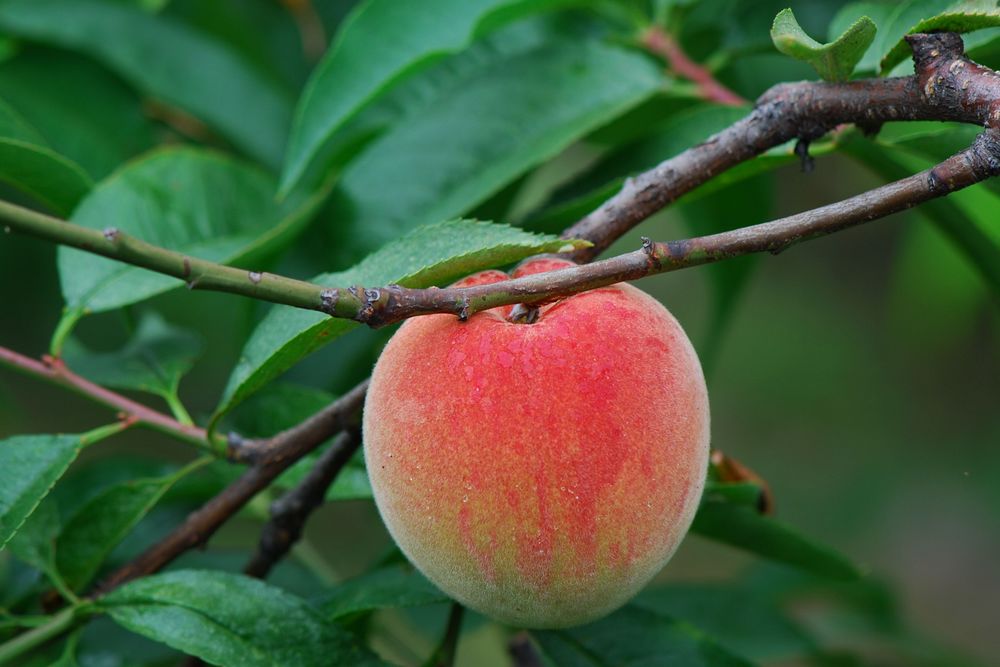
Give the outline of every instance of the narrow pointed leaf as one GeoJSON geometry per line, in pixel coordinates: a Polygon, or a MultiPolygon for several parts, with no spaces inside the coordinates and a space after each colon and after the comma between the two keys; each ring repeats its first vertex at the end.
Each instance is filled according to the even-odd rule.
{"type": "Polygon", "coordinates": [[[296,111],[282,181],[282,192],[289,192],[310,169],[324,162],[326,149],[335,132],[367,105],[394,84],[444,55],[461,50],[477,35],[501,23],[555,6],[573,4],[565,0],[543,0],[539,2],[527,2],[523,0],[426,0],[418,3],[389,0],[370,0],[361,4],[344,23],[306,87],[296,111]]]}
{"type": "Polygon", "coordinates": [[[756,507],[741,502],[736,503],[707,489],[691,528],[692,533],[742,549],[766,558],[794,566],[819,575],[837,579],[851,580],[860,577],[859,569],[842,555],[830,548],[802,535],[793,528],[759,513],[756,507]]]}
{"type": "Polygon", "coordinates": [[[358,256],[420,225],[463,215],[530,169],[555,156],[566,147],[642,102],[663,86],[663,77],[655,65],[641,54],[591,40],[562,38],[498,61],[484,71],[478,71],[440,95],[417,114],[402,119],[370,145],[344,169],[339,186],[338,229],[341,257],[358,256]]]}

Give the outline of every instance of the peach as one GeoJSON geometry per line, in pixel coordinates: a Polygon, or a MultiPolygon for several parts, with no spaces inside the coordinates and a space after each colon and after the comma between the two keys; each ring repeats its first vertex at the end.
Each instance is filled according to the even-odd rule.
{"type": "MultiPolygon", "coordinates": [[[[619,284],[571,296],[541,307],[538,319],[532,324],[508,322],[509,306],[475,314],[465,323],[448,314],[409,319],[390,340],[375,366],[364,410],[364,452],[377,506],[390,533],[409,560],[438,587],[466,606],[511,625],[534,628],[564,627],[591,621],[623,605],[664,566],[689,528],[703,489],[709,450],[709,410],[704,378],[695,351],[679,324],[660,303],[634,286],[619,284]]],[[[542,258],[529,261],[513,273],[515,277],[569,266],[568,261],[542,258]]],[[[461,281],[459,286],[508,280],[503,272],[487,271],[461,281]]]]}

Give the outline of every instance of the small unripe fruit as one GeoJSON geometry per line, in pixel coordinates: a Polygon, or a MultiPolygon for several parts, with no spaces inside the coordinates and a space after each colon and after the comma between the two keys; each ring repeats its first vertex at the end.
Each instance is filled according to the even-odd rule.
{"type": "MultiPolygon", "coordinates": [[[[529,325],[508,321],[509,307],[478,313],[464,323],[449,314],[408,319],[389,342],[374,369],[364,412],[365,457],[377,505],[389,532],[412,563],[440,588],[461,603],[505,623],[532,628],[564,627],[591,621],[621,606],[649,581],[669,559],[690,526],[702,492],[709,451],[709,407],[704,379],[696,354],[679,324],[659,302],[631,285],[620,284],[572,296],[541,307],[538,319],[529,325]]],[[[565,260],[535,259],[518,268],[514,277],[570,266],[565,260]]],[[[503,281],[508,275],[493,270],[464,279],[459,286],[503,281]]]]}

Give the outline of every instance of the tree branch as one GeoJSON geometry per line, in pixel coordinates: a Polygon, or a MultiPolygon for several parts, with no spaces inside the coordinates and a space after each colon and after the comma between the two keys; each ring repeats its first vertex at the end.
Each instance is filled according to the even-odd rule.
{"type": "MultiPolygon", "coordinates": [[[[45,356],[41,361],[27,357],[7,348],[0,347],[0,363],[20,372],[43,379],[69,389],[82,396],[118,412],[126,419],[172,436],[202,448],[213,448],[213,443],[209,443],[205,430],[192,425],[186,425],[167,415],[94,383],[72,372],[61,359],[45,356]]],[[[213,449],[221,449],[223,442],[213,449]]]]}
{"type": "Polygon", "coordinates": [[[723,171],[795,138],[808,144],[842,123],[854,123],[869,131],[877,131],[883,122],[907,120],[951,120],[991,127],[1000,127],[1000,75],[965,58],[961,37],[951,33],[908,35],[907,39],[913,49],[916,74],[910,77],[869,79],[842,83],[805,82],[776,85],[764,94],[749,115],[718,134],[626,182],[621,191],[602,206],[564,231],[563,238],[581,238],[592,242],[594,247],[578,250],[574,257],[585,260],[596,256],[635,225],[723,171]]]}
{"type": "Polygon", "coordinates": [[[113,228],[100,231],[61,220],[54,217],[0,200],[0,219],[7,221],[7,231],[14,230],[60,244],[69,246],[183,280],[189,288],[234,293],[266,301],[326,312],[322,295],[324,287],[306,282],[269,273],[244,270],[196,258],[151,244],[113,228]]]}
{"type": "Polygon", "coordinates": [[[978,136],[973,146],[930,169],[837,203],[769,222],[712,235],[668,242],[653,242],[645,239],[641,250],[584,265],[473,287],[424,290],[392,286],[368,291],[373,297],[358,318],[372,326],[379,326],[426,313],[452,313],[464,318],[475,312],[515,303],[543,303],[564,296],[621,282],[759,252],[778,253],[795,244],[889,215],[968,186],[1000,173],[1000,130],[987,130],[978,136]]]}
{"type": "MultiPolygon", "coordinates": [[[[910,35],[918,73],[912,77],[833,84],[817,83],[788,84],[775,87],[761,98],[755,111],[729,129],[627,183],[618,195],[565,232],[565,236],[589,239],[596,247],[576,256],[586,262],[639,221],[721,171],[793,138],[809,142],[840,123],[853,122],[870,129],[885,121],[931,119],[972,122],[988,127],[971,147],[931,169],[838,203],[764,224],[709,236],[664,243],[645,241],[641,250],[591,264],[482,286],[457,289],[414,290],[398,286],[329,288],[271,274],[257,273],[211,263],[151,245],[112,229],[100,233],[0,201],[0,215],[12,228],[180,278],[193,288],[213,289],[319,311],[377,326],[425,313],[442,312],[463,316],[505,304],[539,303],[613,283],[757,252],[777,253],[794,244],[884,216],[980,181],[1000,172],[1000,76],[965,59],[957,35],[910,35]]],[[[230,440],[229,457],[253,464],[246,472],[160,542],[98,584],[96,593],[106,592],[130,579],[157,571],[186,550],[203,543],[224,522],[302,456],[342,429],[364,400],[365,382],[334,404],[298,426],[264,441],[230,440]]],[[[315,487],[335,474],[335,461],[326,461],[326,471],[315,471],[315,487]]]]}
{"type": "Polygon", "coordinates": [[[675,38],[661,27],[653,25],[641,36],[641,43],[649,51],[663,58],[674,73],[696,84],[702,99],[728,106],[741,106],[749,103],[748,101],[719,82],[708,69],[691,60],[680,46],[675,38]]]}
{"type": "Polygon", "coordinates": [[[797,242],[889,214],[987,178],[1000,170],[997,130],[1000,125],[1000,75],[965,58],[960,37],[950,33],[907,36],[913,50],[917,74],[909,77],[834,83],[807,82],[777,85],[762,96],[752,114],[705,142],[628,181],[617,195],[567,230],[563,236],[587,239],[595,245],[576,252],[575,259],[586,262],[640,221],[718,173],[793,138],[808,143],[841,123],[852,122],[870,130],[889,120],[954,120],[987,126],[975,145],[931,170],[834,205],[762,225],[711,236],[649,245],[641,253],[631,253],[587,266],[485,286],[440,290],[416,290],[393,286],[367,288],[360,286],[328,288],[289,278],[219,265],[148,244],[112,228],[101,233],[0,201],[0,215],[14,229],[181,278],[191,287],[229,292],[312,310],[378,327],[420,314],[446,311],[462,317],[487,308],[523,302],[535,303],[617,282],[755,252],[777,252],[797,242]]]}
{"type": "Polygon", "coordinates": [[[361,442],[360,433],[353,429],[337,436],[331,445],[318,459],[308,474],[297,486],[286,493],[270,505],[271,517],[263,528],[256,552],[244,570],[245,574],[262,579],[266,577],[275,564],[283,558],[301,537],[305,523],[312,512],[324,502],[327,491],[343,468],[357,450],[361,442]]]}
{"type": "Polygon", "coordinates": [[[452,667],[456,664],[457,646],[461,631],[462,622],[464,614],[464,607],[457,602],[452,602],[444,636],[441,643],[427,662],[428,667],[452,667]]]}
{"type": "Polygon", "coordinates": [[[361,408],[367,384],[366,380],[326,408],[304,422],[263,441],[254,441],[257,453],[252,457],[253,465],[235,481],[200,508],[190,514],[184,521],[163,539],[101,581],[92,592],[93,597],[104,594],[126,582],[158,571],[185,552],[205,543],[217,529],[290,466],[335,434],[348,415],[356,414],[361,408]]]}
{"type": "Polygon", "coordinates": [[[520,632],[510,639],[508,643],[508,651],[515,667],[543,667],[543,663],[536,650],[527,632],[520,632]]]}

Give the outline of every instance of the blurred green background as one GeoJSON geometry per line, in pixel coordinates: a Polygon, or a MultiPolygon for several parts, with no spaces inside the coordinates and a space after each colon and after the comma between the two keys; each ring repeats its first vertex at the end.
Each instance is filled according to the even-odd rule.
{"type": "MultiPolygon", "coordinates": [[[[1000,519],[1000,301],[948,238],[918,209],[794,248],[780,255],[738,261],[733,269],[697,268],[646,279],[638,285],[661,299],[684,325],[705,360],[713,419],[713,445],[747,464],[772,484],[779,518],[840,549],[889,586],[917,635],[994,665],[1000,653],[1000,519]],[[713,296],[713,271],[748,271],[742,288],[720,321],[713,296]]],[[[637,248],[640,234],[663,240],[690,236],[706,228],[734,228],[839,200],[885,181],[844,156],[823,155],[809,174],[794,163],[650,219],[610,250],[611,254],[637,248]]],[[[182,384],[181,395],[197,419],[212,412],[245,339],[265,309],[258,304],[226,295],[181,291],[159,297],[133,310],[156,309],[174,324],[199,331],[206,341],[200,362],[182,384]]],[[[44,353],[62,307],[53,246],[32,239],[0,235],[0,345],[34,356],[44,353]]],[[[307,533],[313,551],[299,554],[311,561],[318,555],[337,579],[360,573],[385,554],[390,542],[370,502],[347,502],[326,506],[311,519],[307,533]]],[[[0,369],[0,438],[17,433],[82,431],[108,421],[105,412],[58,388],[0,369]]],[[[284,379],[338,393],[366,375],[390,331],[356,331],[293,369],[284,379]]],[[[758,559],[691,537],[661,575],[663,582],[748,581],[763,575],[758,559]]],[[[728,61],[719,78],[751,99],[776,81],[812,77],[809,69],[769,51],[728,61]]],[[[296,250],[277,263],[277,270],[300,277],[331,268],[331,218],[321,215],[296,250]]],[[[134,431],[84,453],[80,465],[120,452],[173,461],[186,460],[190,450],[154,433],[134,431]]],[[[114,313],[85,319],[78,329],[81,339],[98,349],[113,350],[125,340],[127,314],[114,313]]],[[[460,664],[483,664],[503,639],[493,626],[482,624],[462,638],[460,664]]],[[[226,527],[213,541],[208,556],[254,543],[257,524],[244,519],[226,527]]],[[[804,26],[822,35],[839,3],[799,3],[797,13],[804,26]]],[[[755,10],[745,32],[767,34],[759,19],[781,3],[740,3],[755,10]]],[[[696,58],[719,43],[692,30],[687,47],[696,58]]],[[[407,638],[400,624],[388,650],[399,650],[407,638]]],[[[182,514],[160,515],[159,531],[182,514]]],[[[483,216],[496,215],[497,201],[483,205],[483,216]]],[[[177,13],[194,11],[192,3],[175,3],[177,13]]],[[[0,197],[21,200],[15,192],[0,188],[0,197]]],[[[1000,210],[979,212],[1000,222],[1000,210]]],[[[443,609],[426,622],[443,623],[443,609]]],[[[808,625],[811,610],[797,610],[808,625]]]]}

